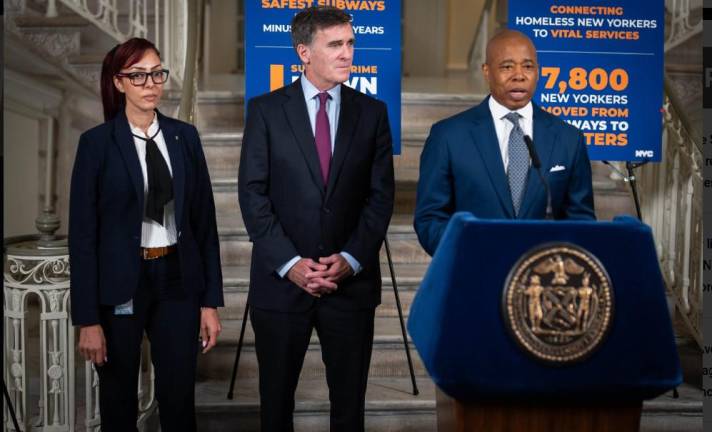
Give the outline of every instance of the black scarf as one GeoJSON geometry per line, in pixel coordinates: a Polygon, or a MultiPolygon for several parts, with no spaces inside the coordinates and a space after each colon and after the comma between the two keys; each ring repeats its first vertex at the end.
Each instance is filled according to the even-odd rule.
{"type": "Polygon", "coordinates": [[[153,220],[162,225],[164,220],[164,206],[173,199],[174,195],[173,190],[172,178],[167,164],[154,140],[160,131],[160,127],[153,136],[147,139],[134,134],[134,136],[146,142],[146,148],[145,159],[147,170],[148,192],[146,199],[145,212],[145,216],[153,220]]]}

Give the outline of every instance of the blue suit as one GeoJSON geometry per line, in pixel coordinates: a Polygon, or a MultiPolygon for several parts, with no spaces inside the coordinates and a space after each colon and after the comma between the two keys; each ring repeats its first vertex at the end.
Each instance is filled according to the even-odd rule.
{"type": "MultiPolygon", "coordinates": [[[[530,168],[519,214],[515,213],[494,125],[488,103],[488,97],[481,104],[433,125],[421,155],[414,224],[421,245],[430,255],[434,254],[448,222],[453,213],[466,210],[479,218],[498,219],[545,219],[547,202],[546,191],[534,168],[530,168]]],[[[541,170],[550,185],[552,200],[552,211],[555,219],[595,219],[591,169],[583,136],[579,130],[533,105],[533,141],[542,164],[541,170]]]]}

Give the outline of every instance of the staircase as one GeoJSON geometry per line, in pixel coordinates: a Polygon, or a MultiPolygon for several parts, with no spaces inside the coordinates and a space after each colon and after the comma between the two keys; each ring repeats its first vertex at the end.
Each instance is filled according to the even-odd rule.
{"type": "Polygon", "coordinates": [[[98,83],[103,57],[117,42],[105,35],[85,19],[61,7],[57,17],[48,17],[42,12],[46,7],[29,1],[24,13],[16,15],[19,11],[6,11],[6,37],[15,41],[23,40],[27,53],[41,57],[59,78],[76,83],[84,90],[98,94],[98,83]]]}
{"type": "MultiPolygon", "coordinates": [[[[99,96],[99,81],[102,61],[106,53],[118,43],[131,37],[144,37],[154,41],[162,52],[163,64],[172,72],[167,87],[177,89],[182,85],[185,52],[183,52],[187,18],[184,9],[187,0],[176,0],[164,3],[159,0],[125,0],[117,2],[66,0],[13,0],[4,3],[4,16],[7,57],[7,66],[18,72],[43,79],[51,79],[58,87],[69,89],[71,94],[78,90],[83,96],[94,97],[99,96]],[[175,22],[175,28],[163,29],[164,21],[175,22]],[[167,38],[174,46],[166,43],[167,38]]],[[[103,117],[99,114],[96,119],[98,123],[103,117]]]]}

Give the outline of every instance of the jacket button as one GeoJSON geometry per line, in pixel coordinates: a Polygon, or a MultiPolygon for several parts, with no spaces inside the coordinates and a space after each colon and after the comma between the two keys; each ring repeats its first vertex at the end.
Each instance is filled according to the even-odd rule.
{"type": "Polygon", "coordinates": [[[318,244],[318,248],[321,252],[322,251],[324,250],[324,246],[320,244],[319,246],[318,244]]]}
{"type": "Polygon", "coordinates": [[[182,231],[179,231],[178,233],[178,237],[180,237],[182,235],[182,231]]]}
{"type": "Polygon", "coordinates": [[[323,208],[323,212],[326,214],[331,214],[331,210],[328,208],[323,208]]]}

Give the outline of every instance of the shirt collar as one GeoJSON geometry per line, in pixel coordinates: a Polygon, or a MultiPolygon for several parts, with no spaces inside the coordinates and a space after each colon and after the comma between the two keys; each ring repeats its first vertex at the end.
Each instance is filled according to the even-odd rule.
{"type": "Polygon", "coordinates": [[[144,134],[144,131],[130,123],[129,123],[132,134],[147,138],[153,136],[157,131],[159,126],[158,121],[158,116],[154,110],[154,117],[151,123],[148,128],[148,135],[144,134]]]}
{"type": "MultiPolygon", "coordinates": [[[[493,118],[498,119],[502,119],[508,114],[513,111],[496,101],[495,98],[490,95],[489,100],[489,107],[492,114],[493,118]]],[[[525,120],[531,120],[533,115],[533,106],[530,100],[525,106],[519,109],[514,111],[521,115],[525,120]]]]}
{"type": "MultiPolygon", "coordinates": [[[[307,102],[315,98],[321,92],[309,81],[303,72],[300,79],[305,99],[307,102]]],[[[326,91],[331,97],[332,102],[339,104],[340,102],[341,85],[339,84],[326,91]]]]}

